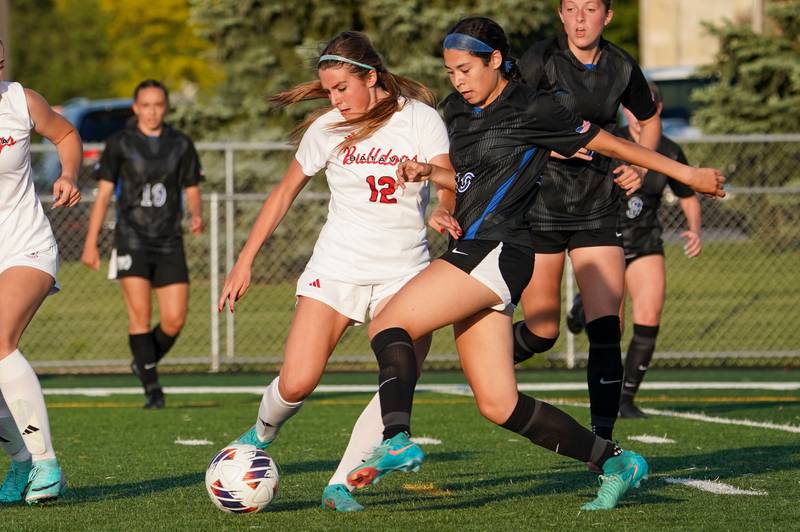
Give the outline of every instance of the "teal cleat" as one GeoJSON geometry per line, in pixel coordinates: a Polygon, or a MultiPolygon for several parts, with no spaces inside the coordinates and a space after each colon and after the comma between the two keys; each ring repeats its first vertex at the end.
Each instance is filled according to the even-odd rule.
{"type": "Polygon", "coordinates": [[[67,484],[65,478],[56,458],[52,458],[33,462],[33,466],[28,478],[28,489],[24,500],[30,505],[54,500],[64,495],[67,489],[67,484]]]}
{"type": "Polygon", "coordinates": [[[252,445],[262,450],[266,449],[272,442],[272,440],[266,441],[262,441],[258,436],[255,425],[248,430],[231,443],[236,444],[247,444],[252,445]]]}
{"type": "Polygon", "coordinates": [[[624,451],[619,455],[608,459],[603,466],[603,473],[600,477],[601,486],[596,499],[583,505],[581,510],[609,510],[615,508],[619,501],[631,487],[638,488],[641,481],[647,478],[649,468],[647,463],[643,457],[631,451],[624,451]]]}
{"type": "Polygon", "coordinates": [[[384,441],[374,449],[370,457],[363,463],[348,474],[348,483],[358,489],[370,484],[377,484],[384,475],[393,471],[418,471],[424,459],[424,454],[421,448],[410,440],[408,433],[402,432],[384,441]]]}
{"type": "Polygon", "coordinates": [[[344,484],[333,484],[325,487],[322,496],[321,509],[327,509],[334,510],[338,512],[352,512],[361,511],[365,508],[355,500],[350,492],[344,484]]]}
{"type": "Polygon", "coordinates": [[[29,458],[27,461],[21,462],[12,461],[4,481],[0,489],[0,503],[14,503],[22,501],[27,487],[29,475],[32,467],[32,463],[29,458]]]}

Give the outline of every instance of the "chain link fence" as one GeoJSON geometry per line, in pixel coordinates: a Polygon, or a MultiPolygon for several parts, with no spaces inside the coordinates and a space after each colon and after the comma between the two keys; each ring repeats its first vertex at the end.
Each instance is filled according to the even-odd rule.
{"type": "MultiPolygon", "coordinates": [[[[798,167],[800,135],[781,136],[711,137],[681,141],[692,165],[720,167],[729,178],[728,198],[715,201],[703,199],[703,254],[694,260],[683,257],[680,235],[684,221],[677,199],[666,194],[662,210],[667,270],[667,298],[654,363],[663,366],[800,366],[800,331],[792,318],[800,300],[800,171],[798,167]]],[[[201,236],[185,235],[186,253],[191,274],[190,308],[186,326],[163,365],[165,370],[218,370],[275,368],[279,363],[294,307],[294,289],[326,217],[328,194],[323,175],[313,178],[255,261],[251,289],[238,304],[236,314],[216,312],[219,290],[270,188],[279,179],[293,153],[287,145],[267,143],[198,143],[207,178],[203,188],[205,231],[201,236]]],[[[99,238],[101,253],[106,258],[99,273],[87,269],[79,262],[95,188],[89,168],[103,147],[86,146],[88,163],[80,181],[84,198],[77,208],[49,210],[48,183],[52,181],[52,148],[37,145],[35,155],[38,186],[61,250],[60,294],[47,299],[23,337],[21,349],[41,372],[128,371],[127,316],[119,286],[105,277],[114,223],[113,205],[99,238]]],[[[351,327],[330,361],[341,369],[375,368],[364,327],[351,327]]],[[[588,345],[584,334],[575,337],[565,332],[549,356],[534,358],[528,365],[572,366],[584,364],[588,345]]],[[[436,332],[428,363],[442,368],[458,365],[450,328],[436,332]]],[[[433,257],[444,251],[446,240],[432,231],[429,237],[433,257]]],[[[574,290],[571,276],[565,275],[565,310],[574,290]]]]}

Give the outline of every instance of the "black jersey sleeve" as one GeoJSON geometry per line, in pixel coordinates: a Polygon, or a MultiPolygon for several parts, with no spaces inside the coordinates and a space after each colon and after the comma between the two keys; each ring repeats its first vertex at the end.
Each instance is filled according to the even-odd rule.
{"type": "Polygon", "coordinates": [[[184,188],[198,185],[204,178],[200,160],[194,144],[188,137],[185,137],[187,145],[178,167],[178,175],[179,181],[184,188]]]}
{"type": "Polygon", "coordinates": [[[123,161],[123,153],[121,148],[119,135],[114,135],[108,139],[99,162],[95,165],[94,172],[94,178],[99,181],[100,180],[108,181],[116,183],[120,173],[120,169],[123,161]]]}
{"type": "Polygon", "coordinates": [[[546,51],[544,43],[538,43],[533,45],[526,51],[518,62],[518,66],[526,84],[530,87],[548,91],[552,89],[551,85],[548,78],[545,74],[545,59],[546,51]]]}
{"type": "MultiPolygon", "coordinates": [[[[680,198],[685,198],[693,196],[695,193],[689,186],[672,178],[668,177],[668,184],[673,193],[680,198]]],[[[688,161],[685,154],[681,148],[676,143],[676,149],[677,148],[675,160],[683,164],[688,165],[688,161]]]]}
{"type": "Polygon", "coordinates": [[[621,98],[621,104],[632,112],[641,121],[647,120],[653,117],[658,111],[657,106],[654,100],[646,79],[639,66],[630,58],[632,68],[629,82],[621,98]]]}
{"type": "Polygon", "coordinates": [[[592,140],[600,131],[599,127],[582,119],[568,109],[557,102],[549,93],[539,92],[532,100],[526,112],[529,131],[529,139],[535,144],[557,152],[566,157],[570,157],[592,140]]]}

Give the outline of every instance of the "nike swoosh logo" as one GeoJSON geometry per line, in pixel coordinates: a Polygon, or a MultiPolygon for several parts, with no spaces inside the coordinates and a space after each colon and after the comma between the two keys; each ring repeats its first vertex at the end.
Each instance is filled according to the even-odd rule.
{"type": "Polygon", "coordinates": [[[460,251],[456,249],[454,249],[453,248],[452,253],[456,254],[465,255],[463,256],[468,256],[468,254],[460,251]]]}
{"type": "Polygon", "coordinates": [[[618,383],[622,382],[622,379],[608,381],[603,378],[601,378],[599,382],[601,383],[599,384],[611,384],[618,383]]]}
{"type": "Polygon", "coordinates": [[[383,382],[379,385],[379,390],[385,384],[393,380],[395,380],[399,377],[392,377],[383,382]]]}
{"type": "Polygon", "coordinates": [[[61,480],[49,484],[49,485],[37,488],[31,488],[30,492],[31,491],[35,491],[34,492],[38,491],[42,491],[50,488],[59,484],[61,480]]]}
{"type": "Polygon", "coordinates": [[[615,232],[616,237],[618,237],[618,238],[623,236],[624,235],[620,232],[615,232]]]}
{"type": "Polygon", "coordinates": [[[646,371],[648,370],[648,366],[640,365],[638,367],[639,372],[640,371],[646,371]]]}
{"type": "Polygon", "coordinates": [[[144,364],[144,366],[143,366],[145,370],[149,370],[154,369],[157,365],[154,363],[150,364],[144,364]]]}
{"type": "Polygon", "coordinates": [[[401,454],[410,448],[414,446],[413,442],[412,444],[407,445],[399,449],[391,449],[388,451],[390,455],[395,456],[401,454]]]}

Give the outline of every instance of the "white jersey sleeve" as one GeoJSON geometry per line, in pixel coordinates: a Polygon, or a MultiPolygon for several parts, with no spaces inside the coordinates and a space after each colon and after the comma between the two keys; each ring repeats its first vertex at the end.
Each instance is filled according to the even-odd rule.
{"type": "Polygon", "coordinates": [[[336,146],[332,141],[339,135],[332,135],[329,128],[335,121],[331,112],[321,116],[311,124],[302,137],[295,156],[303,171],[306,176],[313,176],[321,170],[325,168],[336,146]]]}
{"type": "Polygon", "coordinates": [[[423,160],[429,161],[437,156],[449,153],[449,140],[446,127],[443,120],[435,109],[423,103],[417,101],[413,101],[414,111],[414,121],[415,137],[420,140],[419,153],[423,160]]]}

